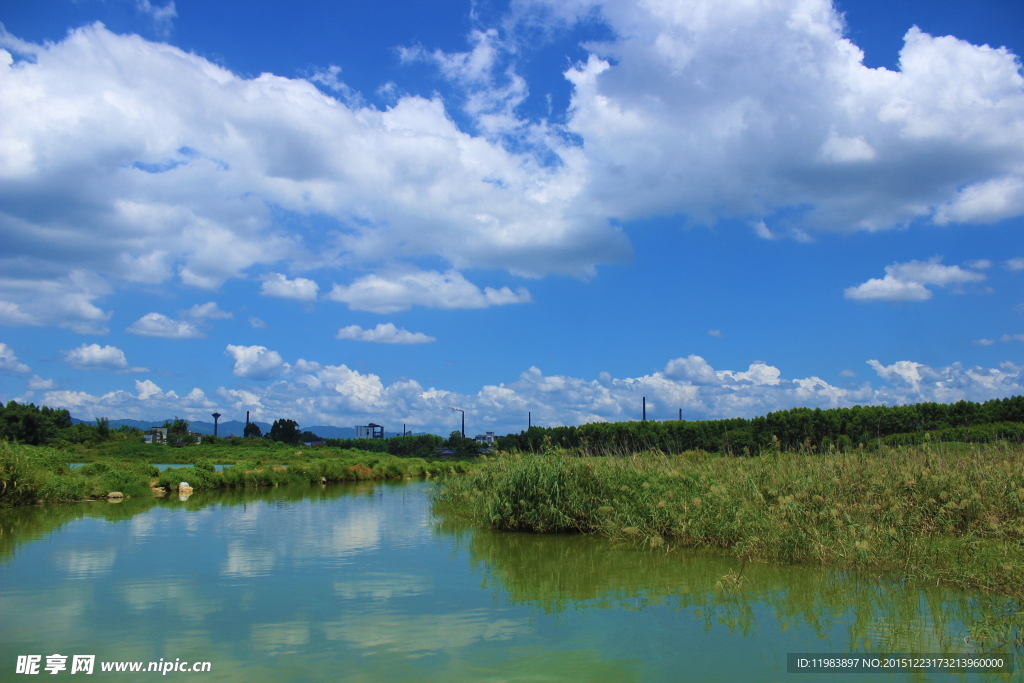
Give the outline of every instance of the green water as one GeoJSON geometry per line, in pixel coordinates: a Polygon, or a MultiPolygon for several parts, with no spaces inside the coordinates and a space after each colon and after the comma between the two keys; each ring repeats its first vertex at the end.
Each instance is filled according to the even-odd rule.
{"type": "MultiPolygon", "coordinates": [[[[786,653],[915,652],[962,654],[998,649],[993,642],[974,644],[970,633],[999,624],[999,615],[1014,605],[946,589],[910,590],[901,584],[805,568],[745,566],[741,590],[723,590],[722,577],[740,568],[732,558],[616,545],[600,538],[482,532],[430,514],[427,482],[367,483],[196,494],[182,502],[177,497],[0,510],[0,680],[34,680],[14,673],[20,655],[96,655],[95,680],[150,680],[158,674],[100,672],[103,661],[209,661],[210,673],[168,672],[167,679],[252,682],[329,681],[720,681],[724,682],[1021,681],[1021,674],[787,673],[786,653]]],[[[73,679],[69,669],[45,679],[73,679]]]]}

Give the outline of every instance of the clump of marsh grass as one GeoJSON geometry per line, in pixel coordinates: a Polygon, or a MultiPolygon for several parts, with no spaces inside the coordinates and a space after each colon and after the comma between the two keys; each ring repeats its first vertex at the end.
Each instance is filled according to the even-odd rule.
{"type": "Polygon", "coordinates": [[[934,444],[826,455],[777,452],[755,458],[718,457],[697,451],[669,457],[653,451],[624,457],[583,457],[571,451],[553,451],[543,454],[503,454],[464,476],[446,478],[434,495],[435,506],[464,514],[488,528],[509,530],[598,533],[648,544],[727,549],[743,559],[775,563],[809,563],[894,573],[923,582],[976,588],[1024,595],[1024,446],[997,444],[934,444]]]}

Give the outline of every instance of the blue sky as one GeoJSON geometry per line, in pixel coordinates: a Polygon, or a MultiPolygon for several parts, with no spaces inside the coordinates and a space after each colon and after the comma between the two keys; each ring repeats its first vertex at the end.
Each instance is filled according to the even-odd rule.
{"type": "Polygon", "coordinates": [[[467,411],[467,431],[519,431],[531,411],[535,425],[636,419],[644,395],[652,419],[751,416],[800,405],[824,407],[1006,397],[1024,392],[1024,95],[1020,58],[1024,10],[1019,2],[830,2],[818,0],[648,2],[257,3],[132,0],[15,0],[0,10],[4,104],[0,141],[0,398],[69,408],[75,417],[224,419],[297,419],[301,425],[378,423],[446,434],[467,411]]]}

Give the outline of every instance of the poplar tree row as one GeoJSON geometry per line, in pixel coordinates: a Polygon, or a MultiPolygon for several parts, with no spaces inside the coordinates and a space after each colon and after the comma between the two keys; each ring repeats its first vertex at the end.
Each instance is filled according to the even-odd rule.
{"type": "Polygon", "coordinates": [[[980,402],[962,401],[952,404],[924,403],[902,406],[855,406],[851,408],[821,409],[797,408],[775,412],[751,419],[740,418],[696,421],[651,421],[587,424],[577,427],[533,427],[526,431],[498,438],[498,447],[504,450],[540,451],[551,447],[584,448],[594,453],[625,454],[650,449],[673,453],[699,449],[710,452],[726,452],[738,455],[756,454],[766,449],[825,451],[832,449],[848,450],[860,447],[875,448],[880,444],[905,445],[927,441],[1024,441],[1024,396],[980,402]]]}

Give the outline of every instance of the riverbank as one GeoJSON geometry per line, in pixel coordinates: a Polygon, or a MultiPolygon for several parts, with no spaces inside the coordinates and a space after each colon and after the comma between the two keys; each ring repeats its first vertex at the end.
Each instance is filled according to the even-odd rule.
{"type": "Polygon", "coordinates": [[[752,458],[735,458],[692,452],[670,457],[652,451],[622,458],[582,457],[566,451],[543,454],[501,454],[465,476],[446,479],[434,496],[434,507],[468,517],[480,525],[500,530],[599,533],[653,547],[702,547],[726,549],[746,562],[803,563],[897,575],[901,579],[928,585],[950,585],[1024,597],[1024,447],[1012,444],[944,444],[885,449],[878,453],[854,452],[824,455],[778,453],[752,458]]]}
{"type": "Polygon", "coordinates": [[[217,460],[233,462],[233,466],[217,472],[202,448],[172,449],[192,458],[192,463],[161,471],[138,455],[133,458],[100,457],[72,470],[67,464],[79,455],[48,447],[23,445],[0,441],[0,507],[56,502],[70,502],[104,497],[113,492],[128,496],[152,496],[155,491],[176,491],[180,482],[186,482],[194,490],[285,485],[436,476],[465,472],[474,465],[465,460],[429,460],[353,450],[332,449],[298,450],[293,447],[270,449],[216,449],[217,460]]]}

